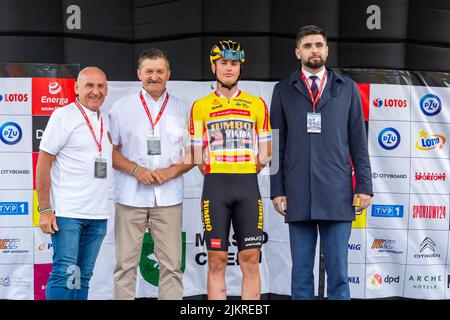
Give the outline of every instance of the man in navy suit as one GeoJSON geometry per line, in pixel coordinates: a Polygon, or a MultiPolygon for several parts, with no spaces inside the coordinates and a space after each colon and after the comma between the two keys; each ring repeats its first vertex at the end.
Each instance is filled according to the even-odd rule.
{"type": "Polygon", "coordinates": [[[281,81],[275,85],[271,105],[271,121],[273,129],[279,130],[279,147],[274,146],[274,153],[279,152],[280,168],[277,173],[271,176],[271,196],[275,209],[284,216],[289,228],[292,263],[292,299],[314,299],[314,280],[313,271],[317,237],[319,231],[324,254],[327,277],[327,299],[350,299],[348,276],[348,244],[355,212],[367,208],[373,196],[370,165],[364,119],[360,96],[355,82],[325,67],[328,51],[326,33],[317,26],[303,26],[297,35],[295,54],[301,65],[289,78],[281,81]],[[351,161],[353,162],[356,179],[356,187],[353,191],[351,161]]]}

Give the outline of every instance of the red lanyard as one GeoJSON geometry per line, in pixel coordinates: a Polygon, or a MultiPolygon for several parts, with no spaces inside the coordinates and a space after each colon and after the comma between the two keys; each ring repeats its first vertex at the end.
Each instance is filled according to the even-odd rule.
{"type": "Polygon", "coordinates": [[[169,99],[169,95],[170,94],[166,93],[166,96],[162,106],[159,112],[155,121],[156,122],[153,122],[152,117],[147,104],[141,90],[140,94],[140,98],[145,111],[146,111],[148,117],[153,131],[154,129],[154,128],[159,121],[165,109],[169,99]]]}
{"type": "Polygon", "coordinates": [[[315,108],[317,104],[320,99],[321,95],[322,95],[325,82],[327,76],[327,72],[326,69],[323,75],[319,89],[316,97],[314,98],[309,82],[308,82],[306,77],[303,72],[302,70],[301,74],[302,78],[305,83],[312,101],[313,105],[313,111],[315,114],[315,108]]]}
{"type": "Polygon", "coordinates": [[[78,108],[84,117],[87,124],[96,143],[97,144],[100,156],[101,157],[102,148],[103,128],[103,119],[102,117],[100,118],[101,122],[100,135],[100,139],[99,141],[97,140],[95,132],[91,123],[82,106],[76,101],[75,103],[78,108]]]}

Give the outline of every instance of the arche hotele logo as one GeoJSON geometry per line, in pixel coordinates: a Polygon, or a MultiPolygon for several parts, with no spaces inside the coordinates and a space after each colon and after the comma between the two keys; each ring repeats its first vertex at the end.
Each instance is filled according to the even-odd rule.
{"type": "Polygon", "coordinates": [[[433,94],[426,94],[421,98],[420,103],[420,107],[422,112],[427,116],[434,116],[440,113],[442,105],[440,99],[437,95],[433,94]]]}
{"type": "Polygon", "coordinates": [[[22,130],[20,126],[16,123],[14,122],[6,122],[0,126],[0,140],[4,143],[8,145],[12,145],[16,144],[21,141],[22,135],[22,130]]]}
{"type": "Polygon", "coordinates": [[[387,127],[380,131],[378,135],[378,142],[381,147],[386,150],[392,150],[396,148],[397,148],[400,143],[401,139],[400,133],[394,128],[390,127],[387,127]]]}

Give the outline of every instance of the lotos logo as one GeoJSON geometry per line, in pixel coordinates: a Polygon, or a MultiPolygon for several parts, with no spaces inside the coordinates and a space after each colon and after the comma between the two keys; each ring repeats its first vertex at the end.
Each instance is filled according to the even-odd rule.
{"type": "Polygon", "coordinates": [[[431,94],[427,94],[421,98],[420,103],[420,107],[423,113],[427,116],[433,116],[438,114],[441,110],[441,103],[440,99],[437,95],[431,94]]]}
{"type": "Polygon", "coordinates": [[[59,93],[62,89],[60,84],[57,82],[50,82],[48,88],[50,94],[55,95],[59,93]]]}
{"type": "Polygon", "coordinates": [[[7,93],[3,95],[0,94],[0,102],[4,101],[5,102],[27,102],[28,100],[28,94],[18,93],[7,93]]]}
{"type": "Polygon", "coordinates": [[[419,139],[416,142],[416,148],[420,150],[425,151],[435,149],[443,149],[444,146],[446,142],[446,137],[442,135],[438,134],[428,134],[426,131],[422,130],[419,135],[420,135],[419,139]]]}
{"type": "Polygon", "coordinates": [[[7,122],[0,126],[0,140],[4,143],[8,145],[12,145],[16,144],[21,140],[22,136],[22,130],[20,126],[16,123],[14,122],[7,122]]]}
{"type": "Polygon", "coordinates": [[[386,150],[392,150],[396,148],[397,148],[400,143],[401,139],[399,132],[396,129],[389,127],[382,130],[381,130],[378,136],[378,142],[380,146],[386,150]]]}
{"type": "Polygon", "coordinates": [[[376,98],[373,102],[374,107],[380,108],[384,106],[385,107],[393,107],[406,108],[407,106],[407,100],[405,99],[386,99],[376,98]]]}

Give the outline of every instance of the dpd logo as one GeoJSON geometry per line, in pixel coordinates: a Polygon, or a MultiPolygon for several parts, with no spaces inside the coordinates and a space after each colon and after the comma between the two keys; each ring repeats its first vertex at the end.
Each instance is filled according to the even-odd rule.
{"type": "Polygon", "coordinates": [[[441,103],[440,98],[436,95],[432,94],[428,94],[424,96],[423,96],[420,101],[420,107],[423,113],[427,116],[433,116],[438,114],[441,110],[441,103]]]}
{"type": "Polygon", "coordinates": [[[4,143],[8,145],[12,145],[16,144],[21,140],[22,136],[22,130],[20,126],[16,123],[12,122],[7,122],[0,126],[0,140],[4,143]]]}
{"type": "Polygon", "coordinates": [[[386,150],[392,150],[396,148],[397,148],[400,143],[401,139],[399,132],[395,129],[391,127],[389,127],[380,131],[379,135],[378,136],[378,142],[380,146],[386,150]]]}

